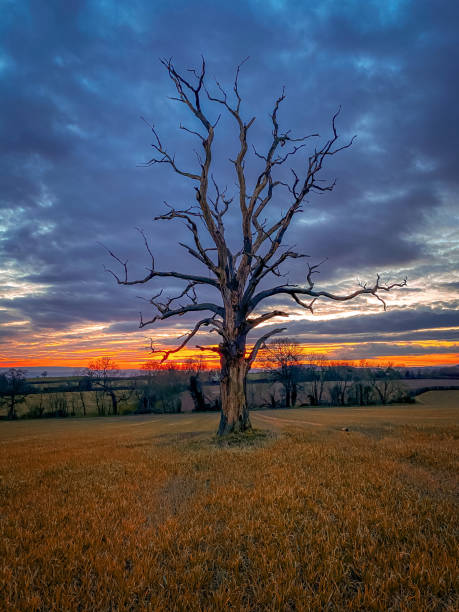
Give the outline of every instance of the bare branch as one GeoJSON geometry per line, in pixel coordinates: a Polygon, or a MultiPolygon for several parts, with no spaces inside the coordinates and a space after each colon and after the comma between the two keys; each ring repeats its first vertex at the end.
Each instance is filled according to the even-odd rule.
{"type": "Polygon", "coordinates": [[[202,351],[207,351],[214,352],[220,355],[221,355],[221,349],[218,347],[209,346],[195,345],[196,348],[202,351]]]}
{"type": "Polygon", "coordinates": [[[202,218],[202,214],[193,212],[191,208],[183,211],[174,209],[168,205],[170,209],[169,213],[155,217],[154,220],[166,220],[181,219],[185,221],[185,225],[192,234],[197,250],[197,252],[185,246],[193,256],[206,266],[218,277],[218,268],[210,258],[202,245],[197,224],[192,220],[191,216],[202,218]]]}
{"type": "Polygon", "coordinates": [[[156,142],[151,145],[154,150],[159,154],[159,157],[154,157],[140,165],[146,167],[156,164],[167,164],[171,166],[176,173],[191,179],[199,181],[201,176],[191,172],[182,170],[175,164],[175,156],[170,155],[167,150],[163,147],[158,134],[154,126],[150,126],[155,138],[156,142]]]}
{"type": "Polygon", "coordinates": [[[257,263],[252,272],[250,278],[246,291],[245,290],[243,301],[246,303],[251,297],[256,287],[264,277],[271,273],[278,277],[282,276],[279,270],[280,265],[289,258],[296,259],[308,257],[308,255],[296,253],[295,251],[287,250],[275,261],[268,265],[263,257],[255,256],[257,260],[257,263]]]}
{"type": "Polygon", "coordinates": [[[212,157],[211,153],[214,135],[214,127],[217,121],[213,126],[202,110],[200,96],[204,83],[206,67],[204,58],[202,58],[200,73],[195,70],[191,70],[197,81],[196,85],[191,84],[190,82],[177,72],[171,60],[162,59],[161,62],[166,68],[170,77],[176,88],[178,95],[178,100],[182,102],[187,106],[194,116],[198,118],[206,130],[207,136],[202,138],[202,145],[204,149],[205,157],[201,165],[201,174],[189,178],[196,178],[199,182],[199,188],[196,188],[196,199],[201,209],[206,226],[216,246],[224,248],[224,240],[214,222],[207,199],[208,181],[212,157]]]}
{"type": "Polygon", "coordinates": [[[144,278],[133,280],[128,280],[128,275],[127,260],[123,261],[108,248],[101,244],[102,247],[108,252],[111,257],[122,265],[124,273],[124,280],[115,273],[111,269],[105,268],[107,272],[111,274],[116,280],[119,285],[131,285],[144,284],[156,277],[165,277],[176,278],[201,284],[211,285],[215,287],[219,286],[216,280],[207,277],[173,271],[168,272],[164,271],[159,271],[150,268],[148,273],[144,278]]]}
{"type": "Polygon", "coordinates": [[[223,308],[213,303],[203,303],[191,304],[174,309],[170,309],[157,302],[151,302],[159,311],[160,315],[155,316],[151,319],[146,321],[143,320],[142,315],[140,321],[139,328],[145,327],[159,320],[164,320],[176,316],[181,316],[189,312],[210,311],[218,315],[223,316],[224,312],[223,308]]]}
{"type": "Polygon", "coordinates": [[[312,311],[312,306],[315,300],[322,297],[336,301],[347,301],[352,300],[361,295],[374,295],[383,305],[386,311],[386,303],[377,292],[383,291],[388,292],[397,287],[404,287],[408,283],[406,278],[401,282],[393,283],[389,285],[380,285],[380,275],[378,274],[374,285],[370,287],[364,286],[357,290],[349,294],[341,295],[334,294],[326,291],[315,291],[312,283],[308,287],[294,286],[280,286],[260,292],[251,299],[250,304],[250,310],[253,310],[260,302],[269,297],[283,294],[290,295],[296,302],[312,311]],[[299,301],[298,295],[308,295],[314,298],[313,302],[307,305],[299,301]]]}
{"type": "Polygon", "coordinates": [[[239,193],[239,203],[241,212],[242,222],[243,242],[244,246],[243,250],[249,259],[252,248],[250,225],[250,217],[247,213],[246,198],[247,189],[244,168],[244,159],[246,155],[248,147],[247,142],[247,132],[255,120],[255,116],[245,123],[240,114],[240,109],[241,99],[238,89],[238,81],[240,69],[248,58],[245,59],[237,68],[235,80],[233,88],[237,98],[237,103],[234,108],[229,104],[226,93],[223,87],[217,81],[217,85],[222,94],[221,98],[213,96],[207,90],[207,95],[210,101],[223,105],[234,118],[238,124],[240,145],[236,160],[231,160],[235,168],[238,181],[239,193]]]}
{"type": "Polygon", "coordinates": [[[257,355],[260,349],[271,336],[281,333],[287,329],[285,328],[277,328],[265,334],[257,340],[249,355],[246,359],[246,363],[251,366],[257,355]]]}
{"type": "MultiPolygon", "coordinates": [[[[293,216],[301,210],[301,205],[305,197],[311,190],[321,192],[333,190],[336,181],[324,186],[319,184],[318,175],[322,169],[324,161],[328,156],[332,156],[341,151],[350,147],[355,139],[355,136],[347,143],[341,147],[333,148],[333,146],[339,138],[336,127],[336,119],[340,112],[340,107],[332,119],[332,128],[333,136],[324,144],[320,150],[315,150],[314,154],[310,156],[309,155],[305,178],[302,183],[296,173],[292,168],[293,182],[289,187],[289,191],[293,195],[294,199],[284,216],[276,222],[266,231],[258,233],[258,237],[254,244],[254,252],[257,252],[266,239],[273,237],[270,248],[265,256],[265,260],[267,263],[276,252],[280,245],[284,235],[292,220],[293,216]]],[[[264,208],[259,206],[254,216],[257,217],[264,208]]],[[[273,134],[279,128],[275,120],[273,134]]]]}
{"type": "Polygon", "coordinates": [[[196,323],[195,327],[189,333],[185,335],[184,339],[179,346],[173,349],[169,350],[161,350],[155,349],[151,342],[151,349],[153,353],[162,353],[164,354],[160,362],[161,363],[167,360],[170,355],[178,352],[185,347],[188,343],[196,334],[202,326],[207,326],[213,323],[213,318],[205,318],[196,323]]]}
{"type": "Polygon", "coordinates": [[[284,317],[288,317],[289,313],[282,311],[275,310],[269,313],[263,314],[255,318],[250,319],[249,317],[247,320],[247,328],[250,330],[263,323],[275,317],[283,316],[284,317]]]}
{"type": "Polygon", "coordinates": [[[297,303],[304,308],[310,310],[311,314],[313,314],[313,306],[317,298],[314,298],[311,302],[307,303],[303,301],[294,293],[291,294],[291,295],[295,301],[297,303]]]}

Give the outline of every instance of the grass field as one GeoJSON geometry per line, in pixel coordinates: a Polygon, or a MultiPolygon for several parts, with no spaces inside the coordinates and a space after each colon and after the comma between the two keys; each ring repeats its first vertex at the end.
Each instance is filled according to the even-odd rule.
{"type": "Polygon", "coordinates": [[[0,610],[454,610],[458,610],[457,571],[459,391],[436,391],[419,396],[417,405],[359,408],[312,408],[255,412],[252,419],[258,433],[220,445],[213,436],[219,418],[216,414],[152,415],[97,419],[77,419],[4,422],[0,424],[0,610]]]}

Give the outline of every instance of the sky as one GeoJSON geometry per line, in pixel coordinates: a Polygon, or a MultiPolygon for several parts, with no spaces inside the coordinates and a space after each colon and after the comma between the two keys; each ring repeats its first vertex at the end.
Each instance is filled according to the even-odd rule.
{"type": "MultiPolygon", "coordinates": [[[[378,272],[388,283],[408,278],[407,287],[389,293],[386,313],[377,300],[362,298],[345,304],[320,301],[312,314],[287,299],[270,302],[290,312],[285,335],[305,345],[305,350],[341,360],[371,359],[409,366],[459,364],[458,132],[459,4],[451,1],[251,0],[169,0],[117,2],[108,0],[0,1],[0,367],[85,367],[92,358],[109,354],[124,368],[136,368],[150,358],[149,345],[173,347],[197,319],[189,315],[139,329],[139,310],[146,319],[154,314],[146,300],[161,289],[171,295],[182,289],[180,282],[155,279],[147,286],[119,287],[106,269],[114,264],[103,245],[127,260],[133,277],[144,275],[149,261],[136,227],[146,231],[159,269],[199,270],[177,243],[187,237],[183,225],[152,220],[166,211],[164,202],[184,208],[194,203],[194,185],[163,166],[145,167],[141,164],[152,157],[150,122],[183,166],[196,168],[196,139],[179,126],[197,127],[181,105],[170,99],[175,90],[159,58],[171,58],[180,71],[199,66],[202,54],[206,59],[209,89],[216,92],[216,79],[231,91],[236,66],[247,56],[239,81],[244,118],[256,117],[249,143],[262,151],[270,144],[270,118],[274,102],[285,85],[286,97],[279,114],[281,128],[300,135],[319,132],[318,144],[330,136],[330,119],[340,105],[338,128],[343,143],[356,134],[353,146],[330,159],[322,177],[336,182],[334,192],[310,195],[286,236],[286,243],[309,255],[311,264],[325,260],[316,279],[317,288],[339,291],[353,290],[361,282],[373,282],[378,272]]],[[[237,135],[231,117],[222,117],[217,129],[214,172],[219,182],[236,194],[234,170],[228,160],[237,152],[237,135]]],[[[289,282],[305,283],[305,267],[301,260],[286,269],[289,282]]],[[[229,232],[235,249],[239,239],[237,211],[229,211],[229,232]]],[[[260,162],[253,154],[247,164],[248,181],[254,180],[260,162]]],[[[288,205],[286,193],[273,203],[272,216],[288,205]]],[[[179,358],[196,358],[193,343],[179,358]]],[[[203,334],[196,343],[215,343],[215,337],[203,334]]],[[[208,114],[216,119],[220,110],[208,104],[208,114]]]]}

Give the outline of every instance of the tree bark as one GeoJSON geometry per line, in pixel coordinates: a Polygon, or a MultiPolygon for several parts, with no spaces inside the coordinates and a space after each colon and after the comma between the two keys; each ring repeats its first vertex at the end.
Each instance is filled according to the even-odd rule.
{"type": "Polygon", "coordinates": [[[233,345],[222,347],[221,360],[221,380],[220,384],[222,408],[221,409],[221,418],[218,433],[220,435],[225,435],[231,433],[238,433],[246,431],[252,428],[249,415],[246,392],[246,379],[249,368],[249,366],[245,358],[245,341],[238,340],[237,346],[233,345]]]}

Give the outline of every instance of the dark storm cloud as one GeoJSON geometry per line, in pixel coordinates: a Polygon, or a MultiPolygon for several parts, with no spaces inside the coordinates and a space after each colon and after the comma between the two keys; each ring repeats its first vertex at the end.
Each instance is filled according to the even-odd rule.
{"type": "MultiPolygon", "coordinates": [[[[454,3],[406,2],[257,2],[160,2],[134,1],[129,3],[76,1],[2,2],[0,73],[2,168],[0,180],[0,256],[10,275],[17,275],[25,286],[23,297],[5,298],[1,305],[30,320],[35,329],[53,329],[84,321],[113,321],[124,329],[130,319],[135,330],[139,306],[134,295],[148,295],[146,287],[128,292],[118,288],[102,267],[113,263],[98,243],[103,243],[127,259],[140,277],[149,261],[133,228],[143,226],[150,236],[159,267],[196,269],[176,243],[187,235],[182,225],[151,225],[151,219],[163,209],[163,199],[177,205],[193,203],[193,188],[162,167],[139,168],[135,165],[151,157],[151,134],[138,116],[152,120],[182,165],[194,167],[193,138],[177,129],[181,120],[192,128],[194,124],[168,96],[173,88],[157,58],[173,56],[179,66],[197,65],[201,51],[208,59],[209,72],[230,85],[235,65],[249,54],[251,58],[240,77],[248,116],[258,115],[253,128],[254,141],[262,151],[270,139],[268,114],[284,83],[289,94],[281,114],[282,124],[301,135],[317,131],[328,138],[331,114],[342,104],[339,125],[345,139],[357,132],[356,145],[331,160],[324,176],[338,179],[334,193],[311,197],[304,214],[288,234],[287,241],[317,258],[328,257],[327,279],[353,278],[369,270],[410,270],[411,280],[433,268],[446,269],[433,233],[449,229],[455,221],[444,212],[457,198],[456,144],[458,139],[457,72],[458,65],[457,24],[459,6],[454,3]],[[33,293],[36,282],[47,286],[46,293],[33,293]]],[[[323,333],[386,333],[392,324],[406,331],[418,329],[411,312],[318,324],[323,333]]],[[[232,124],[223,117],[215,148],[224,163],[217,165],[218,178],[231,189],[235,181],[227,160],[238,146],[232,124]]],[[[445,314],[422,311],[415,315],[429,327],[445,314]]],[[[293,323],[291,329],[300,334],[308,330],[309,323],[293,323]]],[[[276,200],[277,209],[286,207],[285,193],[276,200]]],[[[449,278],[448,293],[457,288],[457,279],[449,278]]]]}

